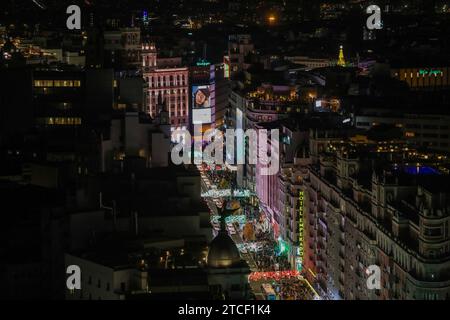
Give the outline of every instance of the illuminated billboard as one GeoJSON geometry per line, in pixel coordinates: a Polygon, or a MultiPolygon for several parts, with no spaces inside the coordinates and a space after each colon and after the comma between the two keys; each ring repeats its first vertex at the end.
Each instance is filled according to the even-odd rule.
{"type": "Polygon", "coordinates": [[[193,109],[193,124],[207,124],[211,123],[212,114],[211,112],[211,108],[206,108],[208,109],[193,109]]]}
{"type": "Polygon", "coordinates": [[[204,85],[206,86],[193,86],[193,109],[199,109],[210,108],[211,106],[211,93],[210,89],[208,85],[204,85]]]}
{"type": "Polygon", "coordinates": [[[212,102],[214,98],[214,85],[204,85],[200,86],[192,86],[192,112],[193,124],[208,124],[212,123],[212,102]]]}

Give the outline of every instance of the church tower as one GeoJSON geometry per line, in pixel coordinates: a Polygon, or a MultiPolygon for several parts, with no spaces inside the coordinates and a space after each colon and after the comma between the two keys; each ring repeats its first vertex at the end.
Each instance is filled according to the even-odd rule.
{"type": "Polygon", "coordinates": [[[156,47],[154,43],[146,43],[142,45],[142,64],[144,71],[147,70],[156,68],[157,64],[157,52],[156,47]]]}

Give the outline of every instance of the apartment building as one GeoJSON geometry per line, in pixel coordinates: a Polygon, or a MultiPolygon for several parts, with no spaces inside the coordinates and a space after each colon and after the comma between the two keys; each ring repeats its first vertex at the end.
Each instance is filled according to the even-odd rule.
{"type": "Polygon", "coordinates": [[[305,266],[312,271],[307,276],[312,276],[330,298],[339,299],[448,299],[450,291],[450,254],[448,224],[450,220],[449,194],[448,183],[448,165],[446,158],[436,154],[424,154],[410,148],[402,140],[370,141],[360,136],[344,141],[328,141],[327,146],[335,153],[320,152],[311,146],[317,143],[314,135],[309,139],[313,162],[310,167],[305,204],[307,214],[304,223],[311,226],[305,238],[306,246],[305,266]],[[367,286],[368,266],[379,266],[381,273],[381,289],[371,289],[367,286]]]}

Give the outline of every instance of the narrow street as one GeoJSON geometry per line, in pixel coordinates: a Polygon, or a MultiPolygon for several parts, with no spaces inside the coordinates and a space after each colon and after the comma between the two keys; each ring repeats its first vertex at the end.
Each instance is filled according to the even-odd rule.
{"type": "MultiPolygon", "coordinates": [[[[257,238],[253,240],[244,241],[243,229],[244,225],[242,222],[227,223],[228,233],[233,240],[240,251],[241,257],[246,261],[250,268],[251,273],[249,281],[253,292],[257,300],[264,300],[268,299],[268,295],[263,286],[268,286],[274,289],[273,299],[302,300],[314,299],[315,293],[308,286],[303,278],[296,271],[290,270],[286,258],[283,254],[282,250],[274,239],[270,229],[266,230],[260,226],[260,208],[256,208],[258,213],[255,217],[251,214],[251,223],[257,232],[257,238]]],[[[222,206],[223,202],[230,199],[230,197],[212,197],[210,190],[219,190],[216,184],[210,180],[209,175],[205,169],[198,166],[201,173],[202,189],[202,194],[208,194],[204,198],[211,212],[211,219],[219,214],[218,208],[222,206]]],[[[249,218],[248,213],[253,212],[255,208],[246,205],[243,201],[239,201],[240,206],[247,222],[249,218]]],[[[212,221],[214,236],[218,230],[218,224],[212,221]]]]}

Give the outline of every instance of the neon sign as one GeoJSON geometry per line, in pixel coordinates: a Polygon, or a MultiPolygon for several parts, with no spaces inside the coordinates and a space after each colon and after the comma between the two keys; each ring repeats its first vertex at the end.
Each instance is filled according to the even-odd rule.
{"type": "Polygon", "coordinates": [[[199,61],[195,64],[198,66],[209,66],[210,64],[211,63],[205,60],[200,60],[202,61],[199,61]]]}
{"type": "Polygon", "coordinates": [[[303,244],[304,236],[303,215],[304,213],[304,191],[300,190],[299,193],[299,198],[298,227],[298,239],[299,243],[297,252],[296,265],[298,271],[301,271],[302,267],[303,258],[304,250],[303,244]]]}
{"type": "Polygon", "coordinates": [[[440,74],[444,74],[443,73],[441,70],[437,70],[429,69],[430,70],[425,69],[420,69],[419,72],[420,75],[434,75],[436,76],[440,74]]]}

